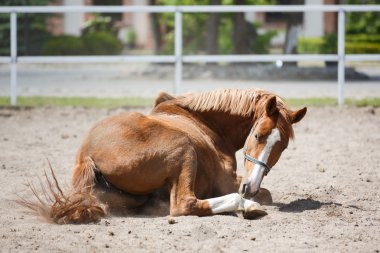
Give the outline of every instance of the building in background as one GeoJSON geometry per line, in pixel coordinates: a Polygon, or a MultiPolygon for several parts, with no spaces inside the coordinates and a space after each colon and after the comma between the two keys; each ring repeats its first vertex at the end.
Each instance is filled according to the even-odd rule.
{"type": "MultiPolygon", "coordinates": [[[[112,22],[118,31],[118,37],[122,42],[126,43],[128,39],[128,34],[133,33],[135,34],[136,42],[136,47],[144,49],[153,49],[153,43],[150,25],[149,13],[103,13],[102,16],[109,16],[112,20],[112,22]]],[[[72,13],[59,14],[48,18],[47,25],[47,30],[54,35],[61,35],[65,34],[70,35],[80,36],[82,31],[86,25],[87,22],[95,18],[95,15],[88,13],[82,13],[74,12],[72,13]]],[[[60,1],[55,1],[50,4],[52,5],[77,6],[105,5],[105,1],[89,0],[64,0],[60,1]]],[[[148,0],[118,0],[114,1],[106,1],[107,5],[125,5],[129,6],[138,5],[148,5],[148,0]]]]}
{"type": "MultiPolygon", "coordinates": [[[[118,38],[125,44],[128,40],[128,34],[133,33],[136,39],[135,43],[137,48],[150,50],[154,48],[154,43],[149,13],[127,13],[113,14],[105,13],[101,15],[110,16],[114,25],[118,31],[118,38]]],[[[302,20],[299,25],[289,32],[295,33],[295,37],[300,35],[306,38],[320,37],[326,34],[336,32],[336,13],[310,12],[300,13],[302,20]]],[[[55,35],[59,35],[66,34],[79,36],[88,21],[94,18],[94,14],[84,13],[64,13],[66,14],[50,17],[48,21],[48,31],[55,35]]],[[[284,44],[285,40],[287,25],[285,21],[284,13],[276,13],[261,12],[257,13],[246,13],[246,21],[253,22],[259,21],[262,25],[262,29],[271,29],[280,31],[277,36],[273,38],[272,43],[280,47],[284,44]]],[[[68,6],[73,5],[81,6],[88,5],[105,5],[105,1],[93,0],[63,0],[51,2],[52,5],[64,5],[68,6]]],[[[149,0],[114,0],[106,1],[107,5],[149,5],[149,0]]],[[[313,5],[336,4],[336,0],[305,0],[305,5],[313,5]]]]}

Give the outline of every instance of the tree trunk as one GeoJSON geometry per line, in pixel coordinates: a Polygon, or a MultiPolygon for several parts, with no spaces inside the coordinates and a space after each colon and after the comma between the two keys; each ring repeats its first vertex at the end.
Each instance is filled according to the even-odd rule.
{"type": "MultiPolygon", "coordinates": [[[[241,12],[234,14],[233,30],[233,34],[234,50],[235,54],[248,54],[251,52],[249,42],[249,31],[247,22],[245,20],[245,13],[239,13],[241,12]]],[[[245,0],[235,0],[235,4],[238,5],[243,5],[245,4],[245,0]]]]}
{"type": "Polygon", "coordinates": [[[287,26],[285,42],[284,47],[284,53],[287,54],[297,54],[298,52],[297,46],[298,34],[299,27],[297,23],[288,23],[287,26]]]}
{"type": "MultiPolygon", "coordinates": [[[[220,14],[218,13],[210,13],[209,16],[207,23],[207,54],[213,55],[218,54],[219,49],[218,46],[218,40],[219,34],[218,29],[219,31],[220,14]]],[[[211,5],[219,5],[221,4],[221,0],[211,0],[211,5]]]]}
{"type": "Polygon", "coordinates": [[[30,51],[29,47],[30,43],[30,27],[29,23],[30,23],[29,19],[29,15],[28,13],[24,13],[23,16],[23,38],[23,47],[24,55],[30,55],[30,51]]]}
{"type": "MultiPolygon", "coordinates": [[[[284,54],[297,54],[298,52],[298,35],[299,27],[303,20],[303,13],[287,13],[286,15],[286,19],[287,27],[285,41],[283,51],[284,49],[284,54]]],[[[304,4],[304,0],[291,0],[287,2],[287,4],[292,5],[299,5],[304,4]]],[[[286,62],[285,61],[284,66],[295,66],[298,64],[295,62],[286,62]]]]}
{"type": "MultiPolygon", "coordinates": [[[[150,20],[153,34],[154,44],[154,50],[155,54],[159,54],[161,51],[161,43],[162,37],[157,13],[150,13],[150,20]]],[[[149,0],[149,5],[157,5],[157,0],[149,0]]]]}
{"type": "MultiPolygon", "coordinates": [[[[23,16],[23,27],[24,45],[24,55],[28,56],[29,54],[30,56],[30,46],[29,48],[30,42],[30,22],[29,15],[28,13],[24,13],[23,16]]],[[[27,1],[24,1],[24,5],[28,6],[29,4],[29,0],[25,0],[27,1]]]]}

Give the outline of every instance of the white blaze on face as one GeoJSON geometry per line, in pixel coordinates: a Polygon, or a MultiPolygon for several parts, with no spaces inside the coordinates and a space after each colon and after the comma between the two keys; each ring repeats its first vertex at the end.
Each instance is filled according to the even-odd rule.
{"type": "MultiPolygon", "coordinates": [[[[257,159],[262,162],[266,164],[270,154],[273,147],[277,142],[281,140],[280,132],[277,128],[273,128],[271,132],[267,139],[266,145],[265,146],[257,159]]],[[[259,164],[255,164],[255,165],[251,173],[248,178],[248,184],[250,184],[251,191],[254,192],[258,191],[263,177],[264,176],[265,168],[259,164]]]]}

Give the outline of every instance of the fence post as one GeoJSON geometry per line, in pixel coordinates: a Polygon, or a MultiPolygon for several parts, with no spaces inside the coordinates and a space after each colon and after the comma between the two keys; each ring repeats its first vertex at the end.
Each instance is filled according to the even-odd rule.
{"type": "Polygon", "coordinates": [[[10,89],[11,105],[14,106],[17,104],[17,12],[13,11],[10,16],[10,26],[11,24],[10,31],[11,44],[10,46],[11,56],[10,71],[11,69],[10,84],[10,89]]]}
{"type": "Polygon", "coordinates": [[[180,9],[176,7],[175,16],[175,81],[174,94],[179,95],[181,92],[182,74],[182,63],[183,65],[182,58],[182,13],[180,9]]]}
{"type": "Polygon", "coordinates": [[[338,102],[339,106],[343,106],[344,104],[344,96],[345,74],[345,11],[341,8],[338,12],[338,102]]]}

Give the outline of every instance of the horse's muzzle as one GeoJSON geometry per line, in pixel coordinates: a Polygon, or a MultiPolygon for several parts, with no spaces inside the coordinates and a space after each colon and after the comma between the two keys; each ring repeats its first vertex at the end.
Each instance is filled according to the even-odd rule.
{"type": "Polygon", "coordinates": [[[256,192],[251,192],[251,188],[249,183],[248,185],[247,183],[242,185],[241,194],[243,197],[244,198],[249,199],[254,197],[259,191],[259,190],[254,191],[256,192]]]}

